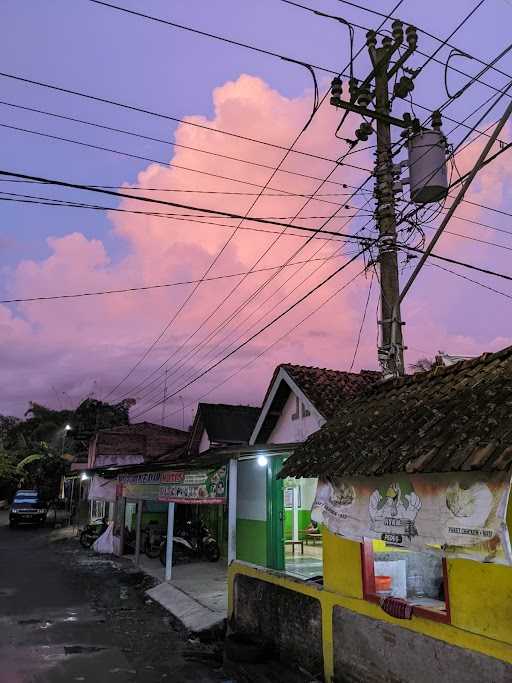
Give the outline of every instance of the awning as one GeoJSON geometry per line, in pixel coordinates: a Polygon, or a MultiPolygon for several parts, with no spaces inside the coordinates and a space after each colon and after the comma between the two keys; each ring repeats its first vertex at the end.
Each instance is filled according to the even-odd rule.
{"type": "Polygon", "coordinates": [[[507,521],[507,511],[511,482],[511,473],[497,472],[454,472],[441,474],[414,474],[401,473],[372,477],[333,477],[319,480],[316,496],[312,511],[312,519],[324,525],[332,532],[352,540],[378,539],[392,545],[415,550],[441,553],[446,556],[512,565],[512,554],[507,521]]]}

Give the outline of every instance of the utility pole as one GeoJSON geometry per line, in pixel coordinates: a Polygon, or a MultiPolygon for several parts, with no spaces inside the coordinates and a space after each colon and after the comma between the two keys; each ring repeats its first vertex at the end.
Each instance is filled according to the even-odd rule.
{"type": "Polygon", "coordinates": [[[165,426],[166,412],[167,389],[168,370],[166,367],[165,372],[165,376],[164,389],[163,396],[162,409],[162,413],[161,422],[162,426],[165,426]]]}
{"type": "Polygon", "coordinates": [[[395,85],[393,96],[405,99],[414,88],[413,79],[418,72],[403,66],[416,49],[417,33],[413,26],[407,26],[406,33],[407,47],[401,55],[397,52],[404,42],[403,23],[397,20],[392,23],[392,37],[386,35],[378,48],[376,31],[367,32],[367,45],[373,71],[361,82],[352,77],[349,82],[350,100],[342,100],[342,80],[338,77],[333,80],[330,103],[346,110],[342,124],[349,111],[364,116],[364,121],[355,132],[356,141],[348,141],[353,145],[366,140],[375,131],[377,136],[375,172],[376,224],[378,231],[378,262],[380,273],[380,338],[378,348],[378,357],[384,377],[404,375],[404,351],[400,310],[400,301],[395,204],[395,194],[398,190],[395,180],[400,168],[393,165],[391,126],[403,128],[406,137],[412,132],[420,132],[420,124],[407,113],[400,119],[392,115],[388,85],[401,68],[405,73],[395,85]],[[368,107],[374,99],[376,104],[372,110],[368,107]],[[376,132],[368,120],[376,123],[376,132]]]}
{"type": "MultiPolygon", "coordinates": [[[[404,364],[402,326],[399,303],[399,282],[396,240],[396,226],[395,203],[393,184],[393,169],[391,149],[391,127],[389,122],[384,119],[377,119],[376,129],[377,139],[376,164],[375,170],[377,207],[376,212],[377,225],[379,233],[378,258],[380,273],[380,327],[381,331],[378,355],[383,371],[389,375],[404,375],[404,364]]],[[[375,74],[375,111],[385,116],[390,113],[389,93],[388,89],[389,81],[388,72],[393,51],[391,39],[380,48],[375,47],[376,36],[369,34],[368,39],[368,47],[375,74]]]]}

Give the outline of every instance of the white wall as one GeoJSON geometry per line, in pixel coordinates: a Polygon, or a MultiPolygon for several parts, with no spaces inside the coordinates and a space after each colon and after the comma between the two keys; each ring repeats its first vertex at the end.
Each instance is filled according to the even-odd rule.
{"type": "Polygon", "coordinates": [[[248,519],[266,521],[266,467],[259,466],[256,459],[238,460],[237,489],[237,517],[243,519],[248,519]]]}
{"type": "Polygon", "coordinates": [[[302,442],[311,434],[315,432],[322,426],[323,422],[314,416],[312,410],[310,416],[303,416],[303,412],[302,407],[299,411],[299,415],[298,419],[292,420],[292,415],[296,413],[296,396],[292,391],[283,408],[276,424],[266,443],[280,444],[278,443],[295,443],[302,442]]]}
{"type": "Polygon", "coordinates": [[[199,453],[201,453],[209,449],[210,447],[210,441],[207,434],[206,430],[203,430],[199,446],[199,453]]]}

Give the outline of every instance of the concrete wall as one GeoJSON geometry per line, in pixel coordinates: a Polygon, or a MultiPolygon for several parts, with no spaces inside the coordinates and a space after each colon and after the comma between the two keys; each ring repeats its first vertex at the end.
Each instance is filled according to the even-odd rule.
{"type": "Polygon", "coordinates": [[[236,557],[241,560],[265,566],[267,559],[267,526],[266,521],[267,517],[266,502],[266,468],[258,465],[256,459],[238,461],[237,490],[237,517],[236,540],[236,557]]]}
{"type": "Polygon", "coordinates": [[[275,647],[280,658],[284,661],[293,661],[299,664],[313,675],[322,675],[322,637],[321,608],[319,600],[306,595],[299,595],[293,591],[268,583],[264,583],[248,576],[238,575],[234,582],[233,625],[238,631],[258,636],[275,647]]]}
{"type": "Polygon", "coordinates": [[[387,680],[396,683],[429,683],[436,681],[448,683],[509,683],[512,679],[512,667],[505,662],[410,631],[394,624],[384,623],[337,606],[333,610],[334,682],[339,683],[380,683],[387,680]]]}
{"type": "MultiPolygon", "coordinates": [[[[378,605],[363,598],[361,544],[334,536],[323,529],[324,585],[321,589],[307,582],[296,580],[282,573],[237,563],[231,565],[229,571],[229,608],[231,613],[234,602],[233,585],[239,574],[257,579],[262,583],[270,583],[295,593],[299,605],[304,594],[319,600],[322,608],[322,643],[325,680],[347,683],[377,683],[421,683],[434,680],[440,683],[465,683],[512,683],[512,568],[463,560],[448,560],[448,572],[451,624],[415,615],[409,620],[396,619],[385,613],[378,605]],[[415,668],[412,676],[411,661],[415,657],[415,668]]],[[[258,600],[256,590],[249,602],[258,600]]],[[[309,641],[302,641],[302,647],[309,647],[309,641]]]]}
{"type": "Polygon", "coordinates": [[[324,422],[324,420],[320,420],[315,416],[311,406],[305,405],[312,413],[308,416],[304,416],[302,408],[299,401],[299,415],[298,419],[292,419],[292,415],[296,414],[296,396],[292,391],[284,406],[276,424],[267,441],[269,443],[277,444],[284,443],[296,443],[304,441],[308,436],[318,430],[324,422]]]}

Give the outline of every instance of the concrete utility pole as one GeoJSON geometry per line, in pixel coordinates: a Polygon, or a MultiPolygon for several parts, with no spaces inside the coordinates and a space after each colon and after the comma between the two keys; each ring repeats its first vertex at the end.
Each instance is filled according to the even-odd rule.
{"type": "MultiPolygon", "coordinates": [[[[378,357],[384,372],[390,375],[404,375],[404,363],[402,331],[399,302],[399,281],[396,239],[396,224],[391,147],[391,127],[389,122],[383,119],[377,119],[377,145],[375,174],[377,203],[376,216],[379,233],[379,260],[381,295],[380,306],[380,321],[381,333],[378,357]]],[[[383,115],[388,115],[390,111],[388,85],[389,81],[388,72],[391,56],[394,52],[391,41],[379,48],[375,48],[374,36],[370,35],[368,45],[375,75],[375,111],[383,115]]]]}
{"type": "MultiPolygon", "coordinates": [[[[355,133],[356,139],[352,144],[367,140],[374,130],[368,120],[376,121],[377,146],[375,172],[376,181],[374,194],[377,201],[375,216],[379,234],[378,245],[378,261],[380,272],[381,299],[380,308],[380,337],[378,357],[385,378],[404,374],[402,326],[400,311],[398,262],[396,236],[395,194],[396,190],[394,181],[399,172],[393,164],[391,145],[391,126],[397,126],[407,131],[406,136],[413,129],[420,130],[420,125],[417,120],[413,121],[410,114],[404,114],[402,119],[392,116],[388,85],[415,50],[417,42],[417,32],[413,26],[408,26],[405,33],[408,46],[400,56],[397,52],[404,42],[403,23],[397,20],[392,23],[392,37],[386,35],[378,48],[376,31],[367,32],[367,45],[372,65],[372,72],[360,83],[353,76],[349,82],[350,100],[342,100],[342,83],[339,76],[332,81],[331,104],[364,117],[364,121],[355,133]],[[375,98],[375,106],[372,110],[368,107],[375,98]],[[374,81],[374,91],[370,87],[374,81]]],[[[419,73],[405,68],[411,77],[403,75],[394,87],[394,97],[406,98],[414,88],[413,78],[419,73]]]]}

